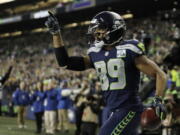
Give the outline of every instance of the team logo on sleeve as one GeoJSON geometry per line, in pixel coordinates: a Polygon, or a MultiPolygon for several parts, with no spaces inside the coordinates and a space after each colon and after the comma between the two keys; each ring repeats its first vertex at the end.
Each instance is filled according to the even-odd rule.
{"type": "Polygon", "coordinates": [[[120,49],[118,50],[117,51],[117,57],[126,57],[126,50],[120,49]]]}
{"type": "Polygon", "coordinates": [[[143,52],[145,52],[145,47],[143,43],[138,43],[138,47],[142,49],[143,52]]]}

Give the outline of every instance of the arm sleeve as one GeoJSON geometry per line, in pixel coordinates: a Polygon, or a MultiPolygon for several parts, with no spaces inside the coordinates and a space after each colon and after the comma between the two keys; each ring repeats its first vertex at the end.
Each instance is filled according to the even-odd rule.
{"type": "Polygon", "coordinates": [[[13,102],[16,106],[18,103],[17,95],[18,93],[19,92],[15,91],[12,96],[13,100],[13,102]]]}
{"type": "Polygon", "coordinates": [[[134,56],[135,57],[136,57],[140,56],[145,55],[145,48],[143,43],[139,42],[135,45],[134,46],[132,49],[132,52],[134,56]]]}
{"type": "Polygon", "coordinates": [[[75,56],[69,57],[65,48],[66,47],[61,47],[57,48],[54,48],[54,50],[58,64],[60,65],[58,66],[65,67],[66,67],[66,69],[78,71],[82,71],[86,69],[85,66],[84,59],[83,57],[79,57],[75,56]]]}
{"type": "Polygon", "coordinates": [[[30,103],[30,99],[29,92],[26,92],[25,95],[25,99],[24,103],[25,105],[29,105],[30,103]]]}
{"type": "Polygon", "coordinates": [[[145,45],[143,43],[139,42],[137,45],[138,48],[140,49],[141,53],[140,55],[146,55],[145,45]]]}
{"type": "Polygon", "coordinates": [[[34,94],[29,94],[29,99],[31,104],[35,101],[37,96],[36,93],[32,93],[34,94]]]}
{"type": "Polygon", "coordinates": [[[70,89],[66,90],[68,89],[64,90],[62,90],[61,93],[62,96],[66,97],[71,95],[72,91],[70,89]]]}
{"type": "Polygon", "coordinates": [[[135,64],[135,59],[140,56],[145,55],[145,51],[144,44],[140,42],[136,42],[134,43],[129,45],[128,48],[130,51],[130,57],[133,63],[135,64]]]}
{"type": "MultiPolygon", "coordinates": [[[[128,55],[131,60],[134,61],[135,58],[139,56],[145,55],[145,49],[144,44],[140,42],[137,40],[132,40],[130,41],[126,41],[123,45],[117,46],[116,47],[117,51],[121,50],[124,50],[124,54],[121,54],[124,55],[128,55]]],[[[117,53],[119,52],[116,53],[118,54],[117,57],[118,57],[119,54],[120,56],[122,55],[117,53]]]]}

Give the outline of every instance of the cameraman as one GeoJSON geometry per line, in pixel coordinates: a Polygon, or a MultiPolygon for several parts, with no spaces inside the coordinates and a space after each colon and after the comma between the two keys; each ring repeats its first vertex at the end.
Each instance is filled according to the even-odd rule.
{"type": "Polygon", "coordinates": [[[100,104],[99,100],[100,101],[99,97],[98,97],[94,95],[87,95],[85,98],[85,99],[82,105],[84,109],[83,110],[82,121],[81,130],[81,134],[84,135],[94,135],[96,134],[96,130],[98,125],[98,116],[100,109],[100,104]]]}

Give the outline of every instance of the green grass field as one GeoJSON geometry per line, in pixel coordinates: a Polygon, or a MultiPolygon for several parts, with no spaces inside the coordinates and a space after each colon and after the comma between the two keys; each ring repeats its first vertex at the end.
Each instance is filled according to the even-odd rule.
{"type": "MultiPolygon", "coordinates": [[[[26,120],[26,122],[27,128],[25,129],[19,129],[16,121],[16,118],[6,117],[0,117],[0,135],[37,135],[33,132],[35,132],[35,121],[31,120],[26,120]]],[[[54,135],[73,135],[74,129],[74,125],[70,125],[70,132],[65,134],[61,133],[57,133],[54,135]]],[[[41,135],[45,135],[43,132],[41,135]]]]}

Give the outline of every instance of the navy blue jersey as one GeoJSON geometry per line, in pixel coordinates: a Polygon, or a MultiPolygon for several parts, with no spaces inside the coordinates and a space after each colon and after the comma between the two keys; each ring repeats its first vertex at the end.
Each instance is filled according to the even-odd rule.
{"type": "Polygon", "coordinates": [[[104,99],[107,106],[112,110],[123,108],[129,108],[133,109],[140,110],[142,109],[142,105],[140,99],[138,95],[138,91],[140,79],[140,74],[139,70],[135,67],[135,58],[139,56],[144,54],[144,51],[143,44],[139,42],[136,40],[127,40],[129,41],[125,41],[117,46],[110,50],[106,50],[93,46],[89,48],[88,53],[89,56],[96,70],[96,71],[101,83],[103,94],[104,99]]]}

